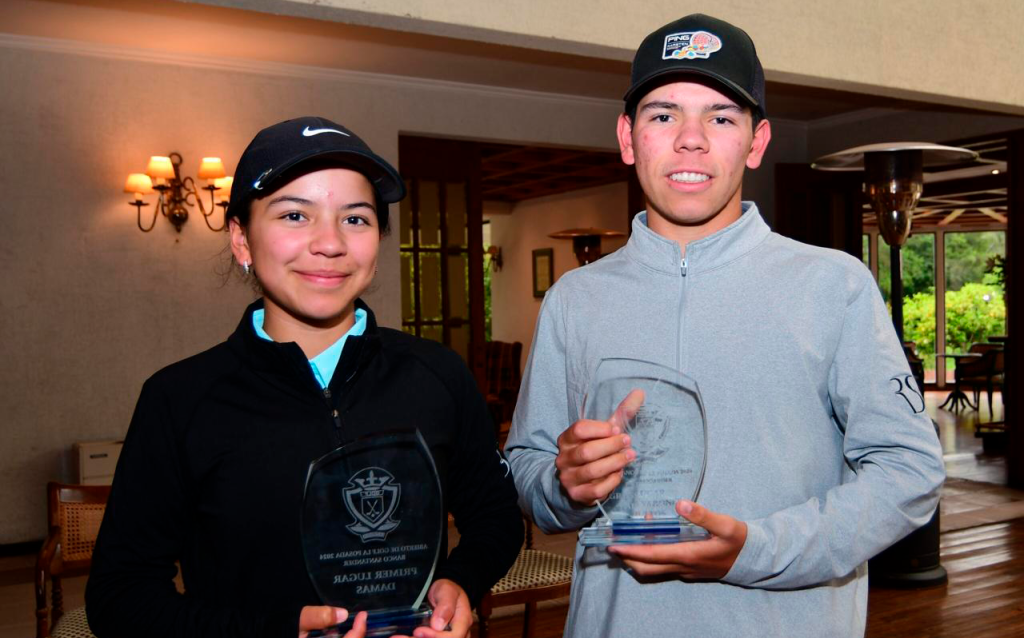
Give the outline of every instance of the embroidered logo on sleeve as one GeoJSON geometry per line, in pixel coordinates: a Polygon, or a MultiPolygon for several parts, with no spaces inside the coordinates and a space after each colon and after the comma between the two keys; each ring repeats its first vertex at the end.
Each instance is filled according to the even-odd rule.
{"type": "Polygon", "coordinates": [[[683,32],[667,35],[665,39],[662,59],[705,59],[722,48],[722,40],[717,36],[706,31],[698,31],[694,32],[683,32]]]}
{"type": "Polygon", "coordinates": [[[908,374],[903,374],[892,377],[890,380],[896,383],[896,388],[895,393],[904,399],[915,414],[924,412],[925,408],[925,404],[923,396],[921,392],[917,387],[916,381],[912,375],[908,374]]]}

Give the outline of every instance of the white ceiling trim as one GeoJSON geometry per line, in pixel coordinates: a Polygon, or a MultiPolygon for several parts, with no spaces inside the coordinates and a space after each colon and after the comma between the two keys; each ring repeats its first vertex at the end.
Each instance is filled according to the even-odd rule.
{"type": "Polygon", "coordinates": [[[405,76],[378,74],[358,71],[235,58],[217,58],[177,52],[158,51],[61,39],[0,33],[0,47],[73,55],[224,71],[284,77],[318,81],[331,81],[391,88],[414,88],[445,92],[456,92],[492,98],[514,98],[558,103],[578,106],[582,104],[604,108],[622,109],[622,102],[618,100],[564,94],[405,76]]]}

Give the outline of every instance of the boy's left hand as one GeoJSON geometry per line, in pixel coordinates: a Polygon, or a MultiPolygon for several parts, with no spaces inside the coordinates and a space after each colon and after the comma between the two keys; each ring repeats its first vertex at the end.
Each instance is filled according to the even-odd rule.
{"type": "Polygon", "coordinates": [[[653,576],[675,574],[686,580],[719,580],[728,573],[744,545],[747,537],[747,524],[724,514],[715,513],[691,501],[681,500],[676,503],[677,512],[691,522],[705,529],[712,534],[712,538],[706,540],[657,545],[615,545],[608,548],[609,553],[621,558],[636,575],[653,576]]]}

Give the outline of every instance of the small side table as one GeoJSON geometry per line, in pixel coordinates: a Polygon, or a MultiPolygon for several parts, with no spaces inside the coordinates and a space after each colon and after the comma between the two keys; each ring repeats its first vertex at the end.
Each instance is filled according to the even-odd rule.
{"type": "MultiPolygon", "coordinates": [[[[976,411],[977,407],[972,404],[965,393],[961,391],[957,383],[944,402],[938,407],[945,410],[948,403],[949,407],[947,411],[956,412],[966,407],[976,411]]],[[[978,359],[983,355],[975,353],[968,353],[964,354],[940,354],[935,356],[939,357],[953,359],[956,366],[962,360],[978,359]]]]}

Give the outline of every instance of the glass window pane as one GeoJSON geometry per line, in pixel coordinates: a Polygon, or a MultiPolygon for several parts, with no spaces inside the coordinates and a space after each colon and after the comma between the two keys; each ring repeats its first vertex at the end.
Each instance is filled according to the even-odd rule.
{"type": "Polygon", "coordinates": [[[421,320],[426,321],[438,321],[442,320],[441,295],[440,253],[421,253],[420,258],[420,289],[419,293],[421,320]]]}
{"type": "Polygon", "coordinates": [[[451,342],[450,347],[460,355],[464,361],[468,361],[470,327],[467,325],[457,327],[453,327],[449,330],[451,342]]]}
{"type": "Polygon", "coordinates": [[[448,318],[469,320],[468,296],[468,272],[467,268],[468,260],[465,254],[448,255],[448,289],[449,311],[448,318]]]}
{"type": "MultiPolygon", "coordinates": [[[[905,298],[934,287],[935,279],[934,234],[925,233],[912,235],[902,249],[902,260],[903,264],[902,277],[905,298]]],[[[891,249],[880,233],[878,239],[878,283],[884,300],[891,305],[891,274],[890,261],[891,249]]]]}
{"type": "Polygon", "coordinates": [[[425,325],[421,327],[421,337],[438,342],[443,344],[443,338],[442,327],[438,325],[425,325]]]}
{"type": "Polygon", "coordinates": [[[418,213],[419,233],[420,247],[440,247],[440,211],[439,188],[438,182],[422,180],[419,183],[418,213]]]}
{"type": "Polygon", "coordinates": [[[862,237],[862,260],[864,264],[870,268],[870,238],[868,234],[864,234],[862,237]]]}
{"type": "Polygon", "coordinates": [[[414,276],[413,267],[413,257],[412,253],[406,252],[401,252],[401,285],[402,307],[402,321],[415,321],[415,303],[413,295],[414,288],[413,287],[414,276]]]}
{"type": "MultiPolygon", "coordinates": [[[[408,196],[401,200],[399,204],[400,215],[399,224],[399,238],[401,247],[412,247],[413,229],[412,198],[408,196]]],[[[407,192],[410,192],[411,186],[409,180],[405,180],[407,192]]]]}
{"type": "MultiPolygon", "coordinates": [[[[903,304],[904,324],[904,341],[913,342],[915,350],[924,362],[926,382],[935,382],[935,352],[937,336],[936,325],[935,280],[935,235],[931,233],[918,233],[910,237],[902,249],[903,270],[902,275],[904,294],[903,304]]],[[[879,253],[888,256],[890,248],[879,235],[879,253]]],[[[888,275],[889,260],[886,259],[886,275],[888,275]]],[[[882,274],[880,266],[880,279],[882,274]]]]}
{"type": "Polygon", "coordinates": [[[446,183],[446,223],[447,245],[463,247],[467,246],[466,182],[462,182],[446,183]]]}
{"type": "Polygon", "coordinates": [[[403,325],[402,330],[406,333],[411,335],[415,335],[416,331],[414,325],[403,325]]]}
{"type": "Polygon", "coordinates": [[[983,232],[949,232],[945,234],[946,328],[946,352],[951,353],[967,353],[973,343],[987,343],[989,335],[1006,335],[1005,285],[1002,280],[1000,264],[1005,255],[1005,231],[987,231],[983,232]]]}

